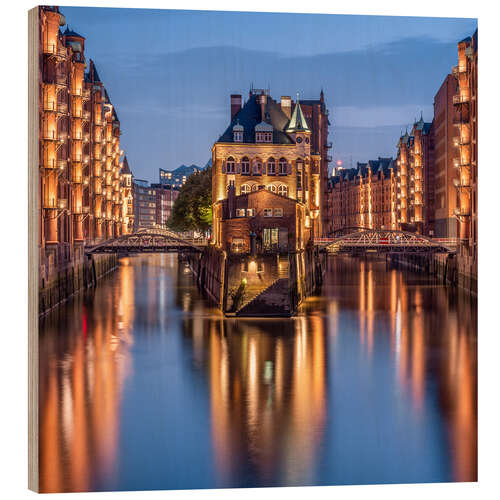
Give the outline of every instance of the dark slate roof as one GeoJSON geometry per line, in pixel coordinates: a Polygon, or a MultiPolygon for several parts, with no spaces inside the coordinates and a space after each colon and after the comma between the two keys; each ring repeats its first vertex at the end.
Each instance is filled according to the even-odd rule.
{"type": "Polygon", "coordinates": [[[67,27],[63,34],[66,36],[75,37],[77,37],[85,39],[85,37],[70,29],[68,25],[67,27]]]}
{"type": "MultiPolygon", "coordinates": [[[[244,127],[243,142],[248,143],[255,143],[255,126],[266,119],[261,114],[261,108],[258,99],[258,95],[252,94],[249,98],[240,111],[235,116],[225,131],[220,137],[217,142],[233,142],[233,135],[232,131],[233,127],[237,122],[244,127]]],[[[273,126],[273,143],[278,144],[294,144],[293,140],[286,134],[285,130],[289,122],[288,118],[282,110],[280,105],[273,99],[268,95],[265,110],[265,114],[267,114],[269,123],[273,126]]]]}
{"type": "Polygon", "coordinates": [[[123,161],[122,174],[131,174],[131,171],[128,162],[127,157],[125,156],[123,161]]]}
{"type": "Polygon", "coordinates": [[[101,81],[96,68],[94,61],[90,58],[89,65],[89,70],[86,75],[86,81],[93,83],[101,83],[101,81]]]}

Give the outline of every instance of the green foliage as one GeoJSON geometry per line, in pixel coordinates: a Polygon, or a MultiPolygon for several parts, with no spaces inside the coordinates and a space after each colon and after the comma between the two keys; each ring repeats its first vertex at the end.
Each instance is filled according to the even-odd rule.
{"type": "Polygon", "coordinates": [[[211,179],[211,168],[207,168],[188,177],[187,181],[181,189],[178,197],[174,203],[172,213],[167,223],[168,227],[176,231],[183,231],[196,230],[205,232],[210,229],[212,220],[211,179]]]}

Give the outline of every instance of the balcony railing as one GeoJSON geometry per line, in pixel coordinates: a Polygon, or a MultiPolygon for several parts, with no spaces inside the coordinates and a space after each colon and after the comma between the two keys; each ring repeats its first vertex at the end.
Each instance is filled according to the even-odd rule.
{"type": "Polygon", "coordinates": [[[76,184],[82,184],[83,180],[82,176],[80,175],[73,175],[72,178],[72,182],[76,184]]]}
{"type": "Polygon", "coordinates": [[[90,119],[90,112],[86,110],[85,109],[82,113],[82,117],[86,120],[90,119]]]}
{"type": "Polygon", "coordinates": [[[452,72],[455,76],[461,73],[465,73],[466,72],[466,68],[465,66],[461,66],[457,65],[452,68],[452,72]]]}
{"type": "Polygon", "coordinates": [[[82,111],[81,109],[77,109],[73,108],[72,111],[72,116],[75,118],[82,118],[82,111]]]}
{"type": "Polygon", "coordinates": [[[57,163],[57,165],[60,170],[64,170],[67,166],[67,160],[58,160],[57,163]]]}
{"type": "Polygon", "coordinates": [[[457,104],[468,103],[469,101],[469,96],[465,95],[457,94],[453,96],[453,104],[457,104]]]}
{"type": "Polygon", "coordinates": [[[67,75],[63,74],[65,75],[56,75],[56,84],[62,86],[66,86],[67,84],[67,75]]]}
{"type": "Polygon", "coordinates": [[[57,168],[57,161],[53,158],[45,158],[43,161],[43,165],[42,163],[43,168],[49,169],[53,169],[57,168]]]}
{"type": "Polygon", "coordinates": [[[58,104],[57,102],[57,112],[61,114],[66,114],[68,110],[68,106],[67,103],[63,102],[59,102],[58,104]]]}
{"type": "Polygon", "coordinates": [[[54,197],[51,198],[43,200],[43,208],[46,209],[57,209],[58,207],[57,199],[54,197]]]}
{"type": "Polygon", "coordinates": [[[72,137],[73,140],[76,140],[81,141],[82,139],[82,133],[79,131],[75,131],[77,132],[73,132],[72,137]]]}
{"type": "Polygon", "coordinates": [[[47,130],[49,131],[44,131],[43,138],[45,140],[58,140],[58,136],[56,131],[54,130],[47,130]]]}
{"type": "Polygon", "coordinates": [[[455,208],[454,211],[454,215],[457,216],[469,216],[470,214],[470,213],[469,209],[465,208],[455,208]]]}
{"type": "Polygon", "coordinates": [[[462,179],[463,180],[458,179],[454,178],[456,179],[453,179],[453,183],[456,189],[470,189],[471,186],[470,185],[466,180],[462,179]]]}
{"type": "Polygon", "coordinates": [[[82,212],[85,214],[91,213],[90,212],[90,206],[85,206],[85,204],[82,208],[82,212]]]}
{"type": "Polygon", "coordinates": [[[78,163],[82,162],[82,155],[80,154],[74,154],[72,158],[72,161],[78,163]]]}
{"type": "Polygon", "coordinates": [[[58,208],[61,209],[67,209],[68,205],[68,200],[65,198],[60,198],[58,201],[58,208]]]}
{"type": "Polygon", "coordinates": [[[50,100],[45,100],[43,103],[43,111],[51,111],[55,112],[57,108],[56,101],[50,100]]]}

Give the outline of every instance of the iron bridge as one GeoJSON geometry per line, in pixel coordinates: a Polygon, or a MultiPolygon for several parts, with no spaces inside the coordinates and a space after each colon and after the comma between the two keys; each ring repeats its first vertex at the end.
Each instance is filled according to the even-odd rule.
{"type": "Polygon", "coordinates": [[[360,228],[346,228],[338,231],[338,235],[331,238],[316,239],[315,244],[322,249],[330,253],[410,253],[414,254],[431,253],[453,253],[456,251],[451,240],[435,239],[414,233],[394,230],[379,230],[360,228]]]}
{"type": "Polygon", "coordinates": [[[204,239],[182,238],[172,232],[163,230],[142,230],[135,233],[124,235],[101,242],[95,245],[86,247],[85,254],[110,253],[126,254],[143,253],[160,253],[201,252],[206,243],[204,239]]]}

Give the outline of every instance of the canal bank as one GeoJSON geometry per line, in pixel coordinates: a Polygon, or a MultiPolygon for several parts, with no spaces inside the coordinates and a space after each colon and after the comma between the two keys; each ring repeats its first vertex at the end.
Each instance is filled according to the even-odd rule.
{"type": "Polygon", "coordinates": [[[185,254],[181,258],[186,260],[194,274],[198,287],[228,316],[280,316],[284,317],[294,315],[303,299],[319,290],[322,284],[325,267],[326,256],[313,247],[300,252],[280,254],[276,253],[252,255],[227,254],[225,251],[209,246],[200,254],[185,254]]]}
{"type": "MultiPolygon", "coordinates": [[[[74,294],[90,286],[94,286],[98,280],[110,272],[116,270],[118,263],[118,256],[114,254],[106,254],[86,255],[82,246],[72,248],[68,246],[66,251],[53,252],[41,259],[39,269],[39,314],[43,314],[66,300],[74,294]]],[[[66,247],[61,247],[63,251],[66,247]]]]}
{"type": "Polygon", "coordinates": [[[469,258],[454,254],[432,254],[428,255],[408,254],[391,254],[390,258],[391,263],[419,271],[442,280],[443,283],[455,286],[473,295],[477,295],[477,265],[469,258]]]}

